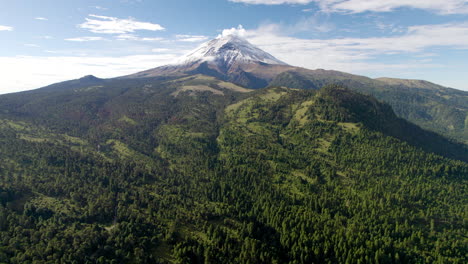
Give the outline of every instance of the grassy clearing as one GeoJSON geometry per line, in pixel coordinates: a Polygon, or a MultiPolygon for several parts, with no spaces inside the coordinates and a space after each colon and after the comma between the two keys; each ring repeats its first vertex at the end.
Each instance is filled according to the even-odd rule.
{"type": "Polygon", "coordinates": [[[226,107],[225,109],[225,113],[227,114],[231,114],[249,101],[251,100],[249,99],[245,99],[247,100],[240,101],[234,104],[232,104],[226,107]]]}
{"type": "Polygon", "coordinates": [[[320,152],[324,153],[328,153],[329,148],[331,145],[331,141],[327,140],[323,138],[319,138],[321,139],[318,139],[319,147],[316,149],[320,152]]]}
{"type": "Polygon", "coordinates": [[[136,121],[132,119],[125,115],[121,117],[118,121],[131,125],[136,125],[137,123],[136,121]]]}
{"type": "Polygon", "coordinates": [[[177,90],[170,95],[174,96],[178,96],[181,92],[185,92],[187,91],[192,92],[191,95],[193,95],[193,92],[203,92],[207,91],[212,93],[216,95],[223,95],[225,94],[221,91],[215,89],[206,85],[185,85],[183,86],[177,89],[177,90]]]}
{"type": "Polygon", "coordinates": [[[19,134],[19,138],[23,140],[25,140],[31,142],[45,142],[50,140],[46,138],[36,137],[24,134],[19,134]]]}
{"type": "Polygon", "coordinates": [[[147,168],[150,168],[153,163],[152,159],[149,157],[130,148],[129,146],[119,140],[111,139],[106,142],[107,145],[110,145],[115,152],[119,158],[123,159],[132,160],[137,162],[141,162],[145,164],[147,168]]]}
{"type": "Polygon", "coordinates": [[[261,95],[259,95],[259,99],[260,98],[267,101],[278,101],[282,96],[287,94],[287,93],[279,89],[270,89],[268,92],[261,95]]]}
{"type": "Polygon", "coordinates": [[[217,83],[218,86],[225,89],[232,90],[237,92],[246,93],[251,92],[254,90],[244,88],[236,85],[232,83],[220,81],[220,82],[217,83]]]}
{"type": "Polygon", "coordinates": [[[59,199],[41,194],[35,194],[35,197],[30,200],[31,204],[38,209],[41,208],[45,208],[50,210],[54,212],[54,213],[70,215],[72,211],[75,211],[75,207],[69,200],[65,199],[59,199]]]}
{"type": "Polygon", "coordinates": [[[64,140],[70,143],[80,145],[87,146],[88,144],[88,142],[87,141],[77,137],[70,136],[66,134],[61,134],[61,138],[62,136],[64,140]]]}
{"type": "Polygon", "coordinates": [[[345,130],[349,132],[353,133],[353,134],[358,132],[360,128],[359,127],[356,123],[340,122],[339,121],[338,126],[339,126],[345,130]]]}
{"type": "Polygon", "coordinates": [[[106,142],[107,145],[111,145],[112,147],[117,153],[121,158],[134,158],[139,155],[142,155],[131,149],[125,144],[120,141],[112,139],[111,139],[106,142]]]}
{"type": "Polygon", "coordinates": [[[301,103],[294,115],[293,118],[299,122],[300,126],[302,126],[309,120],[307,116],[307,112],[310,106],[313,105],[313,101],[306,101],[302,103],[301,103]]]}
{"type": "Polygon", "coordinates": [[[18,131],[29,131],[30,129],[28,124],[24,122],[18,121],[14,121],[6,119],[2,119],[4,120],[0,120],[0,128],[9,128],[18,131]]]}
{"type": "Polygon", "coordinates": [[[104,229],[109,232],[110,232],[115,229],[118,225],[119,224],[113,224],[109,226],[105,226],[104,229]]]}

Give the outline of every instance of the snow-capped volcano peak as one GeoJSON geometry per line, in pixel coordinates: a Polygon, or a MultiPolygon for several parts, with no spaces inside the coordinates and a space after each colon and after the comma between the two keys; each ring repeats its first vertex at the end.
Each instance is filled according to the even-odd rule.
{"type": "Polygon", "coordinates": [[[281,65],[287,65],[287,64],[277,59],[268,53],[256,47],[243,38],[235,34],[224,36],[220,36],[203,44],[198,48],[178,60],[175,64],[180,65],[190,65],[190,64],[206,62],[213,63],[230,69],[233,65],[236,65],[261,62],[261,63],[281,65]]]}
{"type": "Polygon", "coordinates": [[[138,78],[145,78],[157,76],[166,76],[175,75],[179,76],[201,74],[215,77],[219,79],[231,82],[244,87],[257,88],[266,87],[273,78],[280,73],[295,68],[277,59],[268,53],[253,45],[246,40],[239,34],[230,34],[243,29],[241,28],[222,31],[223,34],[214,39],[203,44],[193,51],[170,64],[141,72],[131,75],[131,77],[138,78]]]}

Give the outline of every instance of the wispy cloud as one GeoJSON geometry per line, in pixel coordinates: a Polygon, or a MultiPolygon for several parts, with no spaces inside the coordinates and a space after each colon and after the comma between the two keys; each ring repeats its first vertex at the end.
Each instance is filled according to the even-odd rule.
{"type": "Polygon", "coordinates": [[[82,37],[70,38],[64,39],[67,41],[80,42],[97,41],[105,40],[104,38],[100,37],[95,37],[85,36],[87,37],[82,37]]]}
{"type": "Polygon", "coordinates": [[[142,0],[120,0],[121,3],[133,4],[137,4],[142,2],[142,0]]]}
{"type": "Polygon", "coordinates": [[[389,12],[402,7],[428,10],[440,14],[468,14],[468,1],[464,0],[228,0],[234,2],[250,4],[274,5],[287,4],[299,4],[303,5],[312,3],[316,3],[320,7],[322,11],[331,12],[345,12],[349,13],[376,12],[389,12]]]}
{"type": "Polygon", "coordinates": [[[13,27],[8,26],[0,25],[0,31],[13,31],[13,27]]]}
{"type": "Polygon", "coordinates": [[[392,23],[390,24],[379,22],[375,22],[375,27],[381,31],[384,32],[390,32],[395,33],[397,32],[404,33],[405,31],[404,27],[398,26],[392,23]]]}
{"type": "Polygon", "coordinates": [[[79,28],[86,29],[94,33],[109,34],[123,34],[132,33],[138,30],[160,31],[166,29],[160,25],[148,22],[144,22],[138,21],[133,18],[124,19],[120,19],[115,17],[102,16],[90,14],[84,23],[78,25],[79,28]]]}
{"type": "Polygon", "coordinates": [[[165,40],[163,39],[165,38],[155,37],[140,37],[133,34],[121,34],[116,37],[117,41],[118,40],[138,41],[155,42],[156,42],[165,40]]]}
{"type": "Polygon", "coordinates": [[[47,21],[48,19],[44,17],[35,17],[36,20],[47,21]]]}
{"type": "Polygon", "coordinates": [[[343,12],[360,13],[369,11],[376,12],[389,12],[402,7],[420,9],[432,11],[441,14],[464,14],[468,13],[468,1],[464,0],[390,0],[381,0],[377,1],[369,0],[343,0],[339,1],[333,0],[318,0],[318,2],[323,9],[338,12],[343,12]]]}
{"type": "Polygon", "coordinates": [[[155,53],[167,53],[172,50],[169,49],[167,48],[153,48],[151,51],[155,53]]]}
{"type": "Polygon", "coordinates": [[[91,6],[94,8],[98,10],[108,10],[108,8],[100,6],[91,6]]]}
{"type": "MultiPolygon", "coordinates": [[[[284,24],[282,23],[278,24],[276,23],[264,24],[260,26],[262,32],[269,32],[270,34],[283,35],[293,35],[297,33],[304,32],[311,32],[320,33],[332,31],[336,27],[331,23],[321,21],[321,20],[318,14],[305,18],[300,19],[294,24],[284,24]]],[[[240,24],[237,28],[233,28],[227,29],[222,30],[222,36],[233,34],[245,37],[247,32],[240,24]]]]}
{"type": "Polygon", "coordinates": [[[26,43],[28,44],[24,44],[24,46],[29,47],[37,48],[41,46],[38,45],[36,44],[26,43]]]}
{"type": "Polygon", "coordinates": [[[327,32],[332,31],[335,27],[332,23],[321,21],[320,14],[318,14],[318,13],[314,15],[309,17],[300,19],[298,22],[290,26],[282,26],[286,28],[282,30],[286,32],[291,32],[288,34],[292,34],[300,32],[327,32]]]}
{"type": "Polygon", "coordinates": [[[207,40],[208,38],[207,36],[197,35],[176,35],[176,37],[177,41],[188,42],[199,42],[207,40]]]}
{"type": "Polygon", "coordinates": [[[271,5],[290,4],[307,4],[315,1],[313,0],[230,0],[228,1],[234,2],[250,4],[258,4],[271,5]]]}
{"type": "Polygon", "coordinates": [[[278,26],[274,24],[263,26],[254,30],[248,30],[242,33],[249,41],[286,62],[294,65],[312,69],[323,68],[355,73],[365,73],[381,71],[387,73],[392,70],[442,67],[415,57],[420,54],[426,54],[433,48],[441,48],[446,47],[454,49],[468,49],[468,23],[453,24],[425,25],[413,26],[406,29],[404,33],[390,37],[356,38],[314,39],[305,39],[287,36],[286,32],[278,32],[278,26]],[[396,56],[396,63],[383,63],[378,59],[384,56],[396,56]]]}

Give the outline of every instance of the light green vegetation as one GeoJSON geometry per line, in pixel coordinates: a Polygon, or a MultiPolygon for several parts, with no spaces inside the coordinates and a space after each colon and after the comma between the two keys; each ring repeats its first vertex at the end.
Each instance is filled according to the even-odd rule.
{"type": "Polygon", "coordinates": [[[119,121],[124,122],[130,125],[136,125],[137,123],[134,119],[128,118],[130,117],[123,115],[125,116],[122,116],[119,120],[119,121]]]}

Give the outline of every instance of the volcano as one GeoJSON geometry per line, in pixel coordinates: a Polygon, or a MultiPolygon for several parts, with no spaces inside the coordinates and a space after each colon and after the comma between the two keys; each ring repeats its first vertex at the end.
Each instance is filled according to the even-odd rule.
{"type": "Polygon", "coordinates": [[[129,77],[141,78],[172,75],[201,74],[209,75],[227,81],[249,88],[262,88],[268,85],[271,80],[280,73],[297,68],[289,65],[257,47],[238,35],[228,35],[226,36],[220,36],[203,44],[198,48],[183,56],[171,64],[151,69],[128,76],[129,77]]]}

